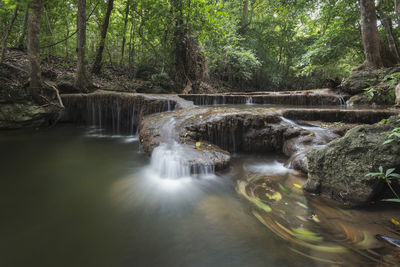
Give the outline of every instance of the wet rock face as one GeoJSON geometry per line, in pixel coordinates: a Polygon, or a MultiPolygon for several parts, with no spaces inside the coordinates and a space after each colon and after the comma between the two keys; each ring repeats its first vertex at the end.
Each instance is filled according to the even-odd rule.
{"type": "MultiPolygon", "coordinates": [[[[215,152],[212,156],[217,170],[225,167],[228,162],[226,156],[231,152],[270,152],[283,153],[289,157],[295,155],[293,162],[297,162],[293,167],[300,170],[307,171],[304,151],[315,145],[324,144],[337,137],[334,133],[331,139],[323,140],[314,136],[310,130],[304,129],[292,122],[283,120],[281,112],[274,109],[260,108],[226,108],[222,107],[194,108],[162,114],[156,114],[148,116],[141,122],[139,134],[143,149],[149,154],[161,143],[166,142],[165,137],[169,135],[161,130],[167,125],[171,125],[174,139],[178,143],[190,145],[194,150],[209,151],[215,152]],[[200,142],[201,147],[196,147],[196,142],[200,142]]],[[[203,155],[202,161],[210,162],[209,155],[203,155]]]]}
{"type": "Polygon", "coordinates": [[[58,119],[59,110],[53,110],[53,107],[45,107],[34,104],[30,102],[24,103],[0,104],[0,129],[11,129],[30,128],[34,128],[42,126],[49,126],[58,119]]]}
{"type": "Polygon", "coordinates": [[[175,96],[164,95],[157,95],[159,96],[138,94],[99,91],[89,94],[65,94],[61,96],[65,107],[65,111],[62,122],[74,122],[83,123],[106,128],[111,129],[116,133],[126,133],[135,134],[139,121],[146,115],[154,113],[164,112],[170,110],[186,108],[192,106],[192,103],[179,98],[175,96]]]}
{"type": "Polygon", "coordinates": [[[389,131],[395,127],[400,127],[400,116],[394,116],[390,118],[386,124],[379,123],[374,125],[363,125],[352,129],[342,138],[333,141],[323,148],[311,150],[307,155],[308,161],[308,180],[303,188],[307,191],[314,193],[318,193],[331,198],[347,203],[351,206],[358,206],[366,204],[374,197],[379,194],[384,185],[382,180],[380,181],[374,177],[366,177],[365,175],[370,172],[377,172],[380,165],[385,170],[389,168],[396,168],[398,173],[400,170],[400,145],[397,141],[389,144],[383,145],[388,135],[387,131],[389,131]]]}

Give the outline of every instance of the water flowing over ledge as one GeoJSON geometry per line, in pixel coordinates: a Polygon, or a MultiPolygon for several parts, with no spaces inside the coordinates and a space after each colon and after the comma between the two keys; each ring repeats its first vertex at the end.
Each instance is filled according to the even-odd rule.
{"type": "Polygon", "coordinates": [[[82,123],[111,130],[117,134],[124,133],[128,133],[132,135],[136,133],[138,124],[143,117],[150,114],[185,108],[193,106],[193,104],[178,97],[173,95],[158,95],[136,94],[99,91],[91,94],[65,94],[61,96],[65,106],[65,111],[61,122],[73,122],[82,123]]]}
{"type": "Polygon", "coordinates": [[[240,104],[269,104],[292,105],[344,105],[349,96],[345,94],[343,95],[328,89],[321,89],[317,90],[297,91],[267,92],[239,93],[209,94],[201,94],[179,95],[181,97],[187,100],[193,101],[194,105],[217,105],[240,104]]]}

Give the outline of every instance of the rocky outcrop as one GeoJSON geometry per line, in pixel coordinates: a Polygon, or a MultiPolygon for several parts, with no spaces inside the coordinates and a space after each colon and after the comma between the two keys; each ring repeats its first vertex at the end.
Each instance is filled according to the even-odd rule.
{"type": "Polygon", "coordinates": [[[114,133],[128,133],[133,134],[135,133],[139,122],[143,116],[156,113],[191,107],[193,104],[176,96],[170,95],[151,95],[127,93],[110,92],[104,91],[97,91],[90,94],[67,94],[61,95],[65,107],[65,111],[62,122],[74,122],[87,124],[103,128],[112,129],[114,133]]]}
{"type": "Polygon", "coordinates": [[[0,66],[0,129],[36,128],[36,127],[52,125],[56,122],[61,114],[62,108],[59,104],[56,92],[51,86],[44,82],[41,91],[41,96],[43,103],[38,104],[34,102],[28,89],[29,81],[28,72],[11,64],[2,63],[0,66]]]}
{"type": "Polygon", "coordinates": [[[364,71],[355,71],[351,73],[350,77],[344,80],[342,84],[342,90],[347,93],[351,95],[355,95],[363,92],[363,89],[370,87],[379,83],[381,72],[380,70],[366,71],[362,70],[364,71]]]}
{"type": "Polygon", "coordinates": [[[347,97],[346,95],[341,95],[329,89],[321,89],[319,90],[295,91],[269,92],[237,93],[213,94],[201,94],[179,95],[181,97],[187,100],[193,101],[194,105],[214,105],[237,104],[268,104],[291,105],[336,105],[343,104],[347,97]]]}
{"type": "MultiPolygon", "coordinates": [[[[282,153],[289,157],[300,153],[316,145],[324,144],[339,136],[334,134],[324,140],[315,137],[312,127],[308,129],[282,118],[282,114],[280,110],[261,108],[238,108],[210,107],[208,108],[193,108],[162,114],[156,114],[148,116],[141,122],[139,134],[143,149],[149,154],[161,143],[166,142],[163,138],[171,134],[162,131],[167,124],[173,133],[173,140],[179,143],[189,145],[193,150],[210,151],[216,151],[223,154],[230,152],[271,152],[282,153]]],[[[216,169],[220,169],[227,164],[225,156],[221,160],[212,155],[216,169]]],[[[294,158],[298,162],[294,167],[303,171],[307,171],[304,159],[299,156],[294,158]]],[[[203,155],[201,161],[210,162],[208,155],[203,155]]]]}
{"type": "Polygon", "coordinates": [[[390,68],[375,70],[370,70],[356,71],[351,73],[350,77],[344,80],[341,85],[343,91],[351,95],[350,99],[347,101],[347,105],[391,105],[395,104],[395,87],[400,78],[400,70],[399,66],[394,68],[390,68]]]}
{"type": "Polygon", "coordinates": [[[400,116],[394,116],[389,119],[387,123],[380,123],[373,125],[364,125],[356,127],[351,130],[342,138],[333,141],[324,147],[312,150],[307,154],[308,162],[308,180],[303,188],[308,192],[317,193],[342,202],[352,206],[358,206],[366,204],[372,199],[379,194],[384,186],[384,182],[379,180],[375,177],[365,176],[368,172],[377,172],[380,165],[385,169],[396,168],[397,172],[400,172],[400,142],[394,142],[385,145],[383,144],[387,137],[389,131],[396,127],[400,127],[400,116]]]}

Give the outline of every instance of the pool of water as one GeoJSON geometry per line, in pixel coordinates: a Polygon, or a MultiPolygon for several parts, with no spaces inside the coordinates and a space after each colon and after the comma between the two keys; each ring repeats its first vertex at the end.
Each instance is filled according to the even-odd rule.
{"type": "MultiPolygon", "coordinates": [[[[329,255],[328,264],[355,265],[369,263],[374,264],[369,253],[356,253],[361,245],[356,241],[344,242],[332,228],[310,227],[310,203],[300,191],[285,200],[284,196],[280,205],[270,205],[275,212],[269,213],[253,204],[240,189],[260,183],[260,175],[270,174],[286,188],[305,182],[302,176],[282,166],[285,158],[274,155],[235,155],[230,169],[220,174],[176,179],[163,179],[153,173],[148,156],[141,152],[138,140],[133,136],[122,136],[108,135],[93,129],[67,125],[62,125],[48,130],[19,132],[0,132],[0,164],[1,168],[0,191],[0,266],[8,267],[31,266],[197,266],[326,266],[325,254],[307,246],[305,250],[299,243],[279,235],[276,225],[292,224],[293,229],[308,229],[314,232],[323,231],[323,242],[299,238],[308,244],[327,246],[345,246],[345,250],[329,255]],[[297,201],[303,205],[292,206],[297,201]],[[305,220],[302,225],[297,220],[305,220]]],[[[340,222],[345,221],[332,207],[332,211],[318,212],[320,221],[333,214],[340,222]]],[[[312,210],[326,210],[326,205],[315,202],[312,210]]]]}

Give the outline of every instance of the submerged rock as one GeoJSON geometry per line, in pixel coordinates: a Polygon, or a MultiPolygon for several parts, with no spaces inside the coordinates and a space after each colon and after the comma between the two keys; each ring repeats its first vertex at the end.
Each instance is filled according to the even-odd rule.
{"type": "Polygon", "coordinates": [[[388,132],[396,127],[400,127],[400,116],[394,116],[389,119],[387,123],[380,123],[373,125],[362,125],[352,129],[342,138],[333,141],[324,147],[311,150],[307,155],[308,163],[308,180],[303,188],[309,192],[321,194],[333,199],[338,200],[351,206],[358,206],[366,204],[377,195],[379,195],[384,187],[384,181],[379,180],[375,177],[365,175],[370,172],[377,172],[380,165],[385,170],[391,168],[396,168],[396,172],[400,172],[400,143],[396,141],[385,145],[383,144],[388,136],[388,132]]]}

